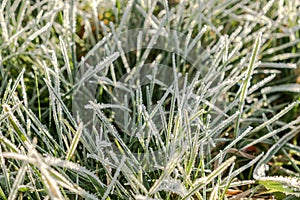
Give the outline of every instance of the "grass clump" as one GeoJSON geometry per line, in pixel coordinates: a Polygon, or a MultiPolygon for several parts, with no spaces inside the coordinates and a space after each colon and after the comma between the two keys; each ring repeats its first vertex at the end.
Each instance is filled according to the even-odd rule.
{"type": "Polygon", "coordinates": [[[299,61],[299,2],[279,0],[267,1],[222,1],[174,0],[152,1],[135,0],[121,1],[32,1],[1,1],[0,14],[0,95],[1,99],[0,114],[0,199],[223,199],[268,198],[286,199],[299,197],[299,159],[298,134],[300,129],[299,118],[299,86],[297,82],[299,61]]]}

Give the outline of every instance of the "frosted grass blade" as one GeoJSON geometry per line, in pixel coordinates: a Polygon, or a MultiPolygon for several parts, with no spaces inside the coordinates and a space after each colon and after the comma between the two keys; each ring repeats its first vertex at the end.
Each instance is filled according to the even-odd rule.
{"type": "Polygon", "coordinates": [[[234,132],[234,136],[236,139],[239,135],[239,132],[240,120],[242,116],[244,107],[245,100],[248,92],[248,89],[250,85],[250,80],[251,82],[253,72],[258,55],[261,43],[262,38],[262,34],[260,33],[257,37],[255,42],[253,51],[251,56],[249,65],[247,70],[247,74],[243,83],[241,92],[240,96],[239,109],[238,107],[239,114],[237,118],[236,124],[234,132]]]}

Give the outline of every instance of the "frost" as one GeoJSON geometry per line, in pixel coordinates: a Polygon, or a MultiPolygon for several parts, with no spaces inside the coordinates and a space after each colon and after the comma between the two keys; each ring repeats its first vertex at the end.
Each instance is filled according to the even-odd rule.
{"type": "Polygon", "coordinates": [[[178,180],[176,179],[170,179],[170,178],[162,181],[161,185],[159,186],[155,192],[161,191],[165,191],[175,193],[183,197],[187,194],[187,191],[183,184],[178,180]]]}

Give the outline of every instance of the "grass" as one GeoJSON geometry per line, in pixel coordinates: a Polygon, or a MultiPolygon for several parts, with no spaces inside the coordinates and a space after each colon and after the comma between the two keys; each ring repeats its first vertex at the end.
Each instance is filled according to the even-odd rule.
{"type": "Polygon", "coordinates": [[[120,1],[92,0],[83,1],[17,0],[0,2],[0,162],[0,199],[143,199],[240,199],[257,198],[296,199],[300,197],[299,174],[299,129],[299,71],[299,14],[300,2],[283,0],[263,1],[246,0],[242,1],[158,0],[151,1],[137,0],[120,1]]]}

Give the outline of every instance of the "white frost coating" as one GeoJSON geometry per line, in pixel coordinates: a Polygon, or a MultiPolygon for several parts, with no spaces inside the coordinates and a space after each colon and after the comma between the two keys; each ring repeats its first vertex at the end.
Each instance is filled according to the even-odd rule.
{"type": "Polygon", "coordinates": [[[253,174],[253,178],[257,180],[262,178],[265,177],[266,177],[266,171],[270,170],[269,169],[269,166],[265,164],[263,164],[259,166],[256,172],[256,173],[253,174]]]}
{"type": "Polygon", "coordinates": [[[293,63],[283,63],[267,62],[261,62],[259,66],[257,67],[268,67],[273,68],[284,69],[282,68],[287,69],[296,69],[297,67],[297,65],[293,63]]]}
{"type": "Polygon", "coordinates": [[[300,84],[283,84],[281,85],[277,85],[273,87],[267,87],[262,89],[261,92],[265,94],[267,94],[277,92],[292,92],[299,93],[300,91],[300,84]]]}
{"type": "Polygon", "coordinates": [[[261,177],[257,180],[260,181],[264,186],[264,182],[267,184],[265,185],[267,189],[271,189],[272,191],[272,187],[278,187],[280,191],[281,192],[285,193],[287,195],[295,195],[296,197],[300,197],[300,181],[298,178],[294,177],[275,176],[272,176],[268,177],[261,177]],[[268,188],[269,187],[271,188],[268,188]]]}
{"type": "Polygon", "coordinates": [[[187,191],[183,184],[178,180],[174,179],[166,179],[162,181],[161,185],[157,188],[156,192],[161,191],[169,191],[177,194],[183,197],[187,194],[187,191]]]}
{"type": "Polygon", "coordinates": [[[265,78],[261,81],[252,86],[249,90],[248,94],[252,94],[254,92],[258,89],[260,88],[272,80],[276,77],[276,74],[271,74],[271,75],[265,78]]]}
{"type": "Polygon", "coordinates": [[[51,25],[51,24],[49,21],[47,24],[37,31],[30,36],[29,37],[28,39],[31,41],[44,32],[48,30],[48,29],[51,25]]]}

